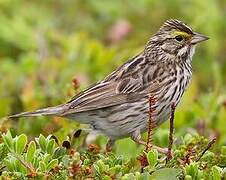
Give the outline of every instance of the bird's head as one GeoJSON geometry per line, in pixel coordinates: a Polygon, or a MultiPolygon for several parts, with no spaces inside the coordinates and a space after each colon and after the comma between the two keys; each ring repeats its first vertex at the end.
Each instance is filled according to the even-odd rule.
{"type": "Polygon", "coordinates": [[[157,47],[160,51],[169,55],[173,55],[182,58],[186,58],[186,60],[188,56],[191,58],[194,52],[195,46],[197,44],[208,39],[210,39],[209,38],[203,35],[193,31],[192,29],[182,22],[178,20],[167,20],[155,35],[151,37],[145,49],[149,49],[149,45],[157,47]]]}

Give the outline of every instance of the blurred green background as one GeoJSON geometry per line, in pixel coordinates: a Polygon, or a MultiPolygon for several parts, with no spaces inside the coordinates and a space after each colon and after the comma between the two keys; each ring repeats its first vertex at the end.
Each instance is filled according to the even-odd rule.
{"type": "MultiPolygon", "coordinates": [[[[193,80],[176,111],[175,128],[177,138],[187,132],[194,133],[199,133],[208,137],[218,136],[218,144],[226,144],[226,67],[226,0],[208,0],[204,1],[188,0],[141,0],[137,1],[127,0],[116,1],[104,0],[45,0],[41,1],[29,0],[0,0],[0,117],[20,112],[63,103],[92,83],[102,79],[107,74],[140,51],[150,36],[155,33],[164,21],[171,18],[175,18],[183,21],[190,25],[194,30],[210,37],[208,41],[198,46],[193,60],[193,80]]],[[[65,139],[67,135],[79,128],[79,124],[60,118],[52,118],[40,117],[38,118],[24,118],[14,121],[3,118],[0,121],[0,131],[5,132],[8,128],[15,134],[25,133],[32,137],[41,133],[46,134],[54,134],[60,139],[65,139]]],[[[128,154],[134,153],[135,144],[129,139],[117,141],[116,152],[128,154]]],[[[162,146],[166,145],[168,123],[164,123],[155,133],[155,143],[162,146]]],[[[99,138],[96,143],[103,145],[106,140],[105,138],[99,138]]]]}

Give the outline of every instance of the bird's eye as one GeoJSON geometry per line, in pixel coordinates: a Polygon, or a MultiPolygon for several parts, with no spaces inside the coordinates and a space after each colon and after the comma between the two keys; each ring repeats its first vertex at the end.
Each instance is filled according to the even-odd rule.
{"type": "Polygon", "coordinates": [[[184,38],[180,35],[178,35],[174,38],[179,42],[181,42],[183,39],[184,38]]]}

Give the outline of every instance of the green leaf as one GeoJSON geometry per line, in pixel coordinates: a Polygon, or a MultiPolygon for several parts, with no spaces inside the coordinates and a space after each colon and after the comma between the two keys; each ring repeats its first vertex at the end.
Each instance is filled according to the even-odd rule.
{"type": "Polygon", "coordinates": [[[104,180],[112,180],[112,178],[107,175],[105,175],[101,178],[104,180]]]}
{"type": "Polygon", "coordinates": [[[44,163],[46,164],[50,161],[51,157],[51,155],[49,154],[45,154],[43,160],[44,163]]]}
{"type": "Polygon", "coordinates": [[[45,173],[46,169],[46,164],[45,163],[41,161],[40,163],[39,161],[39,168],[41,172],[44,171],[45,173]]]}
{"type": "Polygon", "coordinates": [[[135,179],[134,174],[132,173],[127,173],[129,174],[125,174],[122,178],[122,180],[128,180],[135,179]]]}
{"type": "Polygon", "coordinates": [[[47,143],[45,138],[41,133],[38,139],[38,142],[40,147],[43,152],[46,152],[47,143]]]}
{"type": "Polygon", "coordinates": [[[28,146],[28,147],[26,155],[26,161],[27,161],[31,163],[34,157],[36,149],[36,145],[34,141],[31,141],[28,146]]]}
{"type": "Polygon", "coordinates": [[[169,180],[178,180],[178,176],[180,175],[181,171],[179,169],[169,168],[162,168],[164,169],[160,169],[154,172],[150,177],[151,179],[160,180],[166,179],[169,180]]]}
{"type": "Polygon", "coordinates": [[[184,179],[187,180],[192,180],[192,177],[190,175],[186,175],[184,179]]]}
{"type": "Polygon", "coordinates": [[[191,143],[191,142],[193,139],[191,134],[186,134],[183,139],[184,140],[184,144],[188,144],[191,143]]]}
{"type": "Polygon", "coordinates": [[[139,178],[139,180],[149,180],[150,178],[150,174],[147,172],[143,173],[142,173],[139,178]]]}
{"type": "Polygon", "coordinates": [[[13,137],[13,142],[12,151],[16,153],[16,142],[18,138],[18,137],[17,135],[14,139],[13,137]]]}
{"type": "Polygon", "coordinates": [[[8,149],[6,145],[3,143],[1,144],[0,145],[0,163],[1,161],[2,160],[6,157],[8,153],[8,149]]]}
{"type": "Polygon", "coordinates": [[[196,162],[191,162],[190,164],[185,167],[185,175],[189,175],[193,178],[197,177],[198,173],[199,173],[198,166],[196,162]]]}
{"type": "Polygon", "coordinates": [[[48,142],[46,150],[48,154],[51,154],[52,155],[54,151],[54,147],[55,143],[54,139],[52,139],[48,142]]]}
{"type": "Polygon", "coordinates": [[[226,155],[226,146],[222,146],[221,149],[221,153],[224,155],[226,155]]]}
{"type": "MultiPolygon", "coordinates": [[[[10,163],[12,168],[12,172],[17,172],[18,170],[18,168],[15,162],[17,159],[11,155],[8,156],[9,160],[8,162],[10,163]]],[[[6,160],[6,162],[7,162],[7,161],[6,160]]]]}
{"type": "Polygon", "coordinates": [[[212,171],[211,176],[212,180],[217,180],[221,179],[221,172],[222,172],[221,168],[217,166],[213,166],[211,169],[211,173],[212,171]]]}
{"type": "Polygon", "coordinates": [[[15,143],[16,143],[16,153],[18,154],[22,154],[26,145],[27,141],[27,136],[25,134],[21,134],[17,139],[15,143]]]}
{"type": "Polygon", "coordinates": [[[150,167],[155,167],[155,166],[157,163],[158,158],[158,154],[157,150],[154,149],[154,150],[149,151],[147,154],[147,159],[150,167]]]}
{"type": "Polygon", "coordinates": [[[32,164],[35,169],[37,169],[39,166],[40,159],[39,161],[38,157],[35,156],[32,161],[32,164]]]}
{"type": "Polygon", "coordinates": [[[58,160],[56,159],[51,160],[48,164],[46,169],[48,170],[46,171],[49,171],[55,167],[58,163],[58,160]]]}
{"type": "Polygon", "coordinates": [[[100,175],[100,169],[98,165],[97,164],[93,164],[94,171],[98,174],[100,175]]]}
{"type": "Polygon", "coordinates": [[[106,171],[107,167],[106,166],[102,160],[99,160],[95,163],[98,165],[100,173],[101,172],[106,171]]]}
{"type": "Polygon", "coordinates": [[[70,158],[69,155],[65,155],[64,157],[63,155],[61,162],[62,160],[63,165],[66,167],[68,167],[70,162],[70,158]]]}
{"type": "Polygon", "coordinates": [[[57,159],[63,157],[66,153],[66,148],[62,147],[57,147],[54,152],[54,154],[52,158],[56,158],[57,159]]]}
{"type": "Polygon", "coordinates": [[[10,151],[13,151],[13,139],[11,135],[10,131],[6,131],[8,132],[5,134],[3,134],[2,138],[3,136],[3,139],[4,143],[10,151]]]}
{"type": "Polygon", "coordinates": [[[15,159],[14,164],[16,171],[24,174],[26,173],[26,169],[21,163],[18,159],[15,159]]]}
{"type": "Polygon", "coordinates": [[[78,162],[79,160],[80,162],[80,153],[79,152],[75,152],[74,155],[73,159],[74,157],[74,161],[78,162]]]}
{"type": "Polygon", "coordinates": [[[10,160],[6,159],[5,158],[4,163],[9,171],[13,172],[14,171],[14,167],[12,162],[10,160]]]}

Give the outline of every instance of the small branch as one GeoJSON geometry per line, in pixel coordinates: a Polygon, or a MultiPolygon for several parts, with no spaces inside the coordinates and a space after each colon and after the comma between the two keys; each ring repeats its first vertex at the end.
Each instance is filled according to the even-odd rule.
{"type": "Polygon", "coordinates": [[[170,124],[169,137],[168,151],[166,161],[168,162],[172,157],[171,151],[172,151],[173,140],[174,126],[174,121],[175,107],[175,103],[172,103],[171,108],[170,124]]]}
{"type": "Polygon", "coordinates": [[[27,174],[32,174],[32,176],[35,176],[36,173],[34,167],[30,164],[28,164],[25,160],[24,161],[22,157],[19,157],[21,156],[15,153],[12,153],[15,158],[17,158],[24,167],[28,169],[27,170],[30,172],[27,174]]]}
{"type": "Polygon", "coordinates": [[[196,160],[196,162],[198,162],[206,152],[208,150],[209,150],[216,141],[216,137],[215,137],[211,140],[210,140],[208,144],[207,145],[207,146],[201,153],[196,160]]]}
{"type": "Polygon", "coordinates": [[[154,127],[153,115],[154,109],[153,107],[155,103],[155,100],[152,95],[151,97],[150,95],[149,100],[149,110],[148,125],[148,135],[146,144],[146,148],[145,151],[147,152],[151,149],[152,145],[152,135],[151,137],[154,127]]]}

